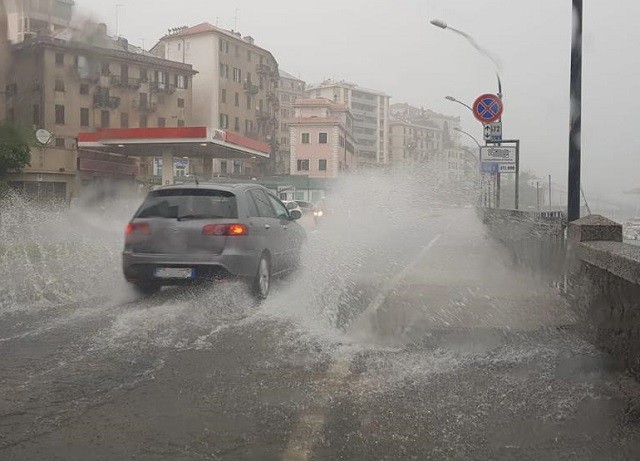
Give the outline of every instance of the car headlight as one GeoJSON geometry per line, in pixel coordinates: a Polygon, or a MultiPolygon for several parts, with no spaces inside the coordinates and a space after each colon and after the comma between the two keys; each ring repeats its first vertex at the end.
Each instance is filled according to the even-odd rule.
{"type": "Polygon", "coordinates": [[[316,211],[315,213],[314,211],[314,216],[318,217],[322,217],[323,216],[323,212],[321,211],[316,211]]]}

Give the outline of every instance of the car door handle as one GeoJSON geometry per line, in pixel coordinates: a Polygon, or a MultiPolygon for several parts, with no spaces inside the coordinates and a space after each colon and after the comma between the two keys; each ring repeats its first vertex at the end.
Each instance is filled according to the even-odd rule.
{"type": "Polygon", "coordinates": [[[264,226],[266,230],[267,228],[267,230],[271,228],[272,227],[268,224],[265,224],[264,226]]]}

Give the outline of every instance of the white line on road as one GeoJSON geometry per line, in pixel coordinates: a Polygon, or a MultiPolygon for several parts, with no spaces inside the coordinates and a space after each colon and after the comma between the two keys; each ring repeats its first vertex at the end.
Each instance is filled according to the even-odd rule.
{"type": "MultiPolygon", "coordinates": [[[[338,394],[342,389],[350,373],[351,361],[353,357],[353,352],[346,352],[333,360],[329,365],[313,405],[318,411],[308,411],[301,414],[291,434],[285,451],[282,458],[283,461],[307,461],[311,459],[313,450],[319,439],[326,422],[327,412],[327,407],[332,396],[338,394]]],[[[413,261],[386,283],[378,294],[361,314],[359,318],[372,318],[384,303],[389,294],[417,265],[420,261],[442,236],[444,234],[438,234],[421,250],[413,261]]]]}

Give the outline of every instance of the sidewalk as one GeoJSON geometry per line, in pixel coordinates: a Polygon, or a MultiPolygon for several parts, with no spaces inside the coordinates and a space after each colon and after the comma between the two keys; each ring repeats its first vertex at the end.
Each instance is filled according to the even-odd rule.
{"type": "Polygon", "coordinates": [[[436,331],[467,330],[485,330],[532,331],[540,328],[572,324],[574,319],[561,297],[554,289],[535,279],[530,272],[514,266],[510,260],[508,250],[490,237],[473,212],[460,214],[462,221],[442,230],[434,242],[426,242],[427,248],[416,248],[416,259],[387,287],[380,301],[372,303],[356,327],[360,329],[368,322],[378,339],[405,342],[436,331]]]}

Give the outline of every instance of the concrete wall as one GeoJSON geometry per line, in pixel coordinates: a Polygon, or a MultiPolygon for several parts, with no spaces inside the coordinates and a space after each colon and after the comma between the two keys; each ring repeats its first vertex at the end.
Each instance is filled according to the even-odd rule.
{"type": "Polygon", "coordinates": [[[555,216],[507,210],[481,209],[480,213],[492,236],[502,242],[511,253],[516,261],[534,272],[557,282],[573,310],[579,314],[582,321],[581,325],[588,339],[614,356],[636,376],[640,379],[640,247],[623,243],[621,225],[600,216],[592,215],[570,223],[565,236],[562,220],[555,216]]]}

